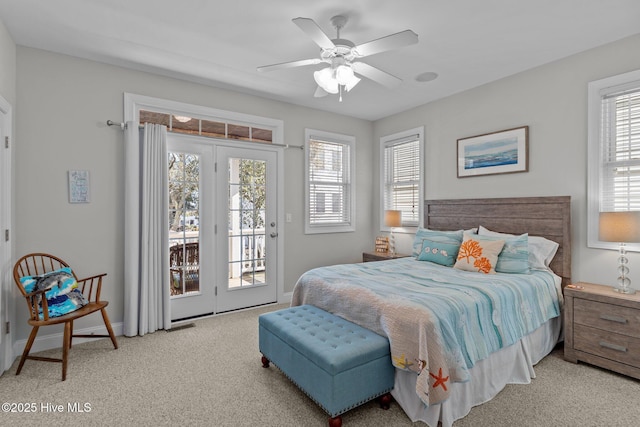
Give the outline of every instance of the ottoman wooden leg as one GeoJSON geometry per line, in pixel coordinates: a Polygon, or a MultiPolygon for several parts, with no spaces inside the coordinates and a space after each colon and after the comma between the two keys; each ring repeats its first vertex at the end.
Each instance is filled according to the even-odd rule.
{"type": "Polygon", "coordinates": [[[261,359],[263,368],[269,368],[270,363],[268,359],[264,356],[263,355],[261,359]]]}
{"type": "Polygon", "coordinates": [[[339,416],[335,417],[329,418],[329,427],[341,427],[342,425],[342,420],[341,416],[339,416]]]}
{"type": "Polygon", "coordinates": [[[392,397],[390,393],[387,393],[379,397],[379,399],[380,407],[385,410],[388,410],[392,401],[392,397]]]}

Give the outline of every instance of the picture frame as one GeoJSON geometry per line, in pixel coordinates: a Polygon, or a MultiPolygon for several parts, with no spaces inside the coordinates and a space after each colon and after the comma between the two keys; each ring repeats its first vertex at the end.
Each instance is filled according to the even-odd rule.
{"type": "Polygon", "coordinates": [[[378,253],[384,253],[388,252],[389,248],[389,238],[386,236],[377,236],[375,240],[375,252],[378,253]]]}
{"type": "Polygon", "coordinates": [[[514,128],[465,138],[457,139],[457,177],[461,178],[486,175],[528,172],[528,126],[514,128]]]}
{"type": "Polygon", "coordinates": [[[69,203],[90,203],[90,184],[89,171],[85,170],[69,170],[68,173],[69,203]]]}

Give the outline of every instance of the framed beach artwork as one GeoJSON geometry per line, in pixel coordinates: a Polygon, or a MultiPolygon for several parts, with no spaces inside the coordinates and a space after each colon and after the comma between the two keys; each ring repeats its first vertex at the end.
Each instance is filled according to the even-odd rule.
{"type": "Polygon", "coordinates": [[[521,127],[475,136],[464,138],[457,140],[457,178],[485,175],[524,172],[528,172],[528,126],[521,127]]]}

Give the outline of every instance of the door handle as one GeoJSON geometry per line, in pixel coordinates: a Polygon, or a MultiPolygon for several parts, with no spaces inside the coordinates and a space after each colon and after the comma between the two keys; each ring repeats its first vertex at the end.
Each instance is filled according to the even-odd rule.
{"type": "Polygon", "coordinates": [[[278,236],[278,233],[276,232],[271,232],[270,235],[270,237],[274,238],[278,236]]]}

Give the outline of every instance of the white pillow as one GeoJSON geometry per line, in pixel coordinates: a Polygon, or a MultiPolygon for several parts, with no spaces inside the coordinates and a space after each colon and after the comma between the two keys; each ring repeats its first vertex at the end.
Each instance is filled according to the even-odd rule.
{"type": "MultiPolygon", "coordinates": [[[[540,236],[533,236],[529,235],[528,239],[529,259],[530,269],[546,270],[551,271],[549,267],[551,262],[555,255],[559,246],[557,242],[552,241],[540,236]]],[[[513,237],[516,235],[491,231],[480,225],[478,232],[479,235],[501,237],[513,237]]]]}

